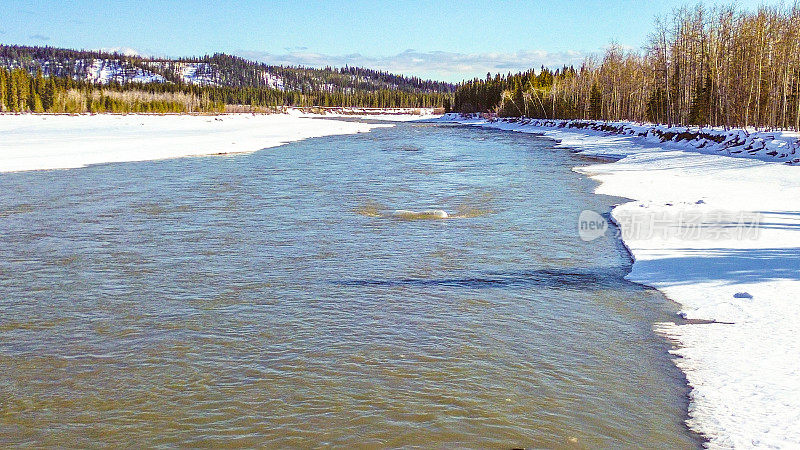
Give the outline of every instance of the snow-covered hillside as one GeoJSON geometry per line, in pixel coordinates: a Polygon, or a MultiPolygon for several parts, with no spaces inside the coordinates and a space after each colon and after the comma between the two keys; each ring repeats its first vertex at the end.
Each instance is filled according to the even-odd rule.
{"type": "Polygon", "coordinates": [[[162,76],[131,65],[126,65],[116,60],[110,60],[96,59],[94,60],[83,60],[82,64],[85,68],[85,80],[101,84],[107,84],[111,82],[117,82],[121,83],[130,82],[139,82],[143,83],[156,82],[166,82],[166,79],[162,76]]]}
{"type": "Polygon", "coordinates": [[[183,81],[187,83],[202,85],[215,85],[219,84],[215,80],[213,67],[205,63],[183,63],[179,65],[180,70],[179,73],[183,81]]]}
{"type": "MultiPolygon", "coordinates": [[[[155,61],[151,62],[146,62],[147,66],[152,67],[155,71],[171,73],[185,83],[199,85],[217,86],[223,84],[218,68],[211,64],[204,62],[168,62],[155,61]]],[[[260,78],[267,87],[284,90],[284,83],[282,79],[266,70],[260,70],[260,78]]]]}
{"type": "MultiPolygon", "coordinates": [[[[113,82],[166,83],[239,89],[272,89],[286,92],[340,94],[347,96],[385,91],[402,92],[401,98],[393,97],[392,103],[431,105],[431,101],[442,101],[432,98],[409,103],[407,97],[422,94],[438,95],[455,92],[455,84],[411,77],[358,67],[329,67],[319,68],[272,65],[238,56],[221,53],[187,58],[155,58],[138,55],[128,49],[120,48],[105,50],[78,50],[49,47],[36,47],[0,44],[0,69],[23,69],[33,76],[40,71],[45,75],[106,84],[113,82]]],[[[262,94],[258,101],[274,100],[275,94],[262,94]]],[[[297,99],[279,95],[282,103],[290,103],[297,99]]],[[[357,100],[377,107],[377,99],[357,100]]],[[[250,92],[243,97],[253,97],[250,92]]],[[[314,101],[323,101],[315,96],[314,101]]]]}
{"type": "Polygon", "coordinates": [[[41,69],[43,76],[70,76],[77,80],[82,80],[100,84],[135,82],[145,83],[154,82],[162,83],[168,81],[160,74],[137,66],[125,60],[117,59],[85,58],[65,61],[41,59],[26,61],[24,66],[16,61],[0,61],[0,67],[4,66],[13,69],[23,67],[34,73],[33,68],[41,69]]]}
{"type": "MultiPolygon", "coordinates": [[[[124,59],[113,59],[88,58],[66,61],[58,61],[43,59],[38,59],[27,61],[25,67],[32,71],[31,67],[40,68],[44,76],[66,76],[70,73],[74,79],[89,81],[100,84],[135,82],[144,83],[166,83],[179,81],[189,84],[208,86],[214,86],[225,85],[224,78],[217,67],[212,64],[204,62],[162,61],[140,61],[136,65],[124,59]]],[[[285,83],[283,79],[263,68],[258,75],[266,87],[281,90],[285,90],[285,83]]],[[[0,67],[18,68],[23,66],[13,61],[4,63],[0,60],[0,67]]]]}
{"type": "Polygon", "coordinates": [[[285,86],[284,81],[279,77],[266,71],[263,71],[262,76],[265,83],[270,87],[274,89],[284,90],[285,86]]]}

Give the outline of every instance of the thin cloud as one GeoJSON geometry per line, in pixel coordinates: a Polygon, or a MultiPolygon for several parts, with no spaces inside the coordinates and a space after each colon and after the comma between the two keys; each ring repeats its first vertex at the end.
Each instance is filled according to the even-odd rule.
{"type": "Polygon", "coordinates": [[[104,47],[97,50],[108,53],[115,53],[127,56],[144,56],[144,54],[138,50],[130,47],[121,46],[119,47],[104,47]]]}
{"type": "Polygon", "coordinates": [[[469,54],[440,51],[423,52],[409,49],[396,55],[376,57],[356,53],[344,55],[330,55],[306,51],[293,51],[283,54],[273,54],[265,52],[242,51],[237,53],[241,56],[273,65],[286,65],[312,67],[331,67],[357,66],[403,74],[456,82],[475,77],[484,77],[487,72],[502,73],[521,71],[542,66],[554,68],[566,65],[580,65],[587,53],[573,51],[557,52],[550,52],[542,50],[529,50],[510,53],[475,53],[469,54]]]}
{"type": "Polygon", "coordinates": [[[136,56],[144,58],[152,58],[157,59],[164,58],[168,58],[168,55],[162,53],[148,48],[144,48],[125,46],[110,46],[106,47],[95,47],[90,50],[108,53],[117,53],[126,56],[136,56]]]}
{"type": "Polygon", "coordinates": [[[34,34],[29,36],[28,35],[29,39],[44,41],[49,41],[50,39],[50,37],[45,35],[39,34],[34,34]]]}

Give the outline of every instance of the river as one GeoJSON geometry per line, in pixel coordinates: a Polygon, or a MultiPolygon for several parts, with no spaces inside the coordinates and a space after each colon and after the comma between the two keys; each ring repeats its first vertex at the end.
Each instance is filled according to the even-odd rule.
{"type": "Polygon", "coordinates": [[[250,154],[99,165],[78,169],[0,174],[0,444],[75,446],[378,446],[699,447],[700,441],[685,428],[687,382],[668,357],[669,344],[651,330],[655,322],[674,320],[677,307],[656,291],[623,280],[631,260],[613,233],[587,243],[578,238],[577,217],[585,209],[607,212],[620,199],[592,194],[595,183],[570,169],[587,161],[539,136],[454,126],[408,123],[361,134],[310,139],[250,154]],[[400,213],[396,211],[444,210],[449,217],[400,213]]]}

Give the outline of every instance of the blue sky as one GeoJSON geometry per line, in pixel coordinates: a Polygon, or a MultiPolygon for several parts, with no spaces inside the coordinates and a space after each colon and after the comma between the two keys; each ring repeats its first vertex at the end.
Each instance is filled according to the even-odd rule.
{"type": "MultiPolygon", "coordinates": [[[[382,1],[198,1],[163,0],[159,1],[42,1],[2,0],[0,7],[0,42],[8,44],[43,45],[83,49],[132,49],[140,53],[161,56],[190,56],[216,52],[232,53],[270,63],[316,66],[325,65],[359,65],[429,78],[457,81],[491,72],[515,71],[533,67],[578,63],[586,54],[599,52],[612,41],[635,49],[646,43],[655,16],[665,14],[677,7],[697,3],[677,0],[645,1],[616,0],[562,1],[382,1]]],[[[755,8],[764,2],[745,0],[736,3],[745,8],[755,8]]]]}

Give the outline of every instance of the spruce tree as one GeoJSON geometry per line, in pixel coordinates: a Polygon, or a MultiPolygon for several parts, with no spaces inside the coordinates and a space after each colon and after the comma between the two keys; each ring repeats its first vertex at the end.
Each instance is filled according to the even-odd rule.
{"type": "Polygon", "coordinates": [[[23,69],[17,69],[17,96],[18,100],[17,111],[25,111],[28,106],[28,100],[30,92],[29,81],[30,81],[27,72],[23,69]]]}
{"type": "Polygon", "coordinates": [[[53,77],[49,77],[45,83],[44,89],[41,97],[42,99],[42,106],[45,111],[50,111],[53,109],[55,102],[55,95],[56,89],[55,82],[53,77]]]}
{"type": "Polygon", "coordinates": [[[599,86],[595,83],[592,87],[590,97],[590,109],[589,113],[591,119],[598,120],[602,119],[602,93],[599,88],[599,86]]]}
{"type": "Polygon", "coordinates": [[[0,68],[0,112],[5,111],[7,108],[6,102],[7,90],[7,74],[6,69],[0,68]]]}
{"type": "Polygon", "coordinates": [[[36,113],[41,113],[45,111],[40,95],[38,93],[34,93],[31,97],[32,98],[31,105],[31,111],[35,112],[36,113]]]}
{"type": "Polygon", "coordinates": [[[19,84],[17,71],[11,71],[10,73],[8,87],[8,101],[7,99],[8,110],[15,112],[19,111],[19,89],[18,84],[19,84]]]}
{"type": "Polygon", "coordinates": [[[698,83],[693,98],[690,110],[690,123],[693,124],[703,126],[709,124],[710,94],[711,96],[711,81],[710,74],[707,74],[702,83],[698,83]]]}

